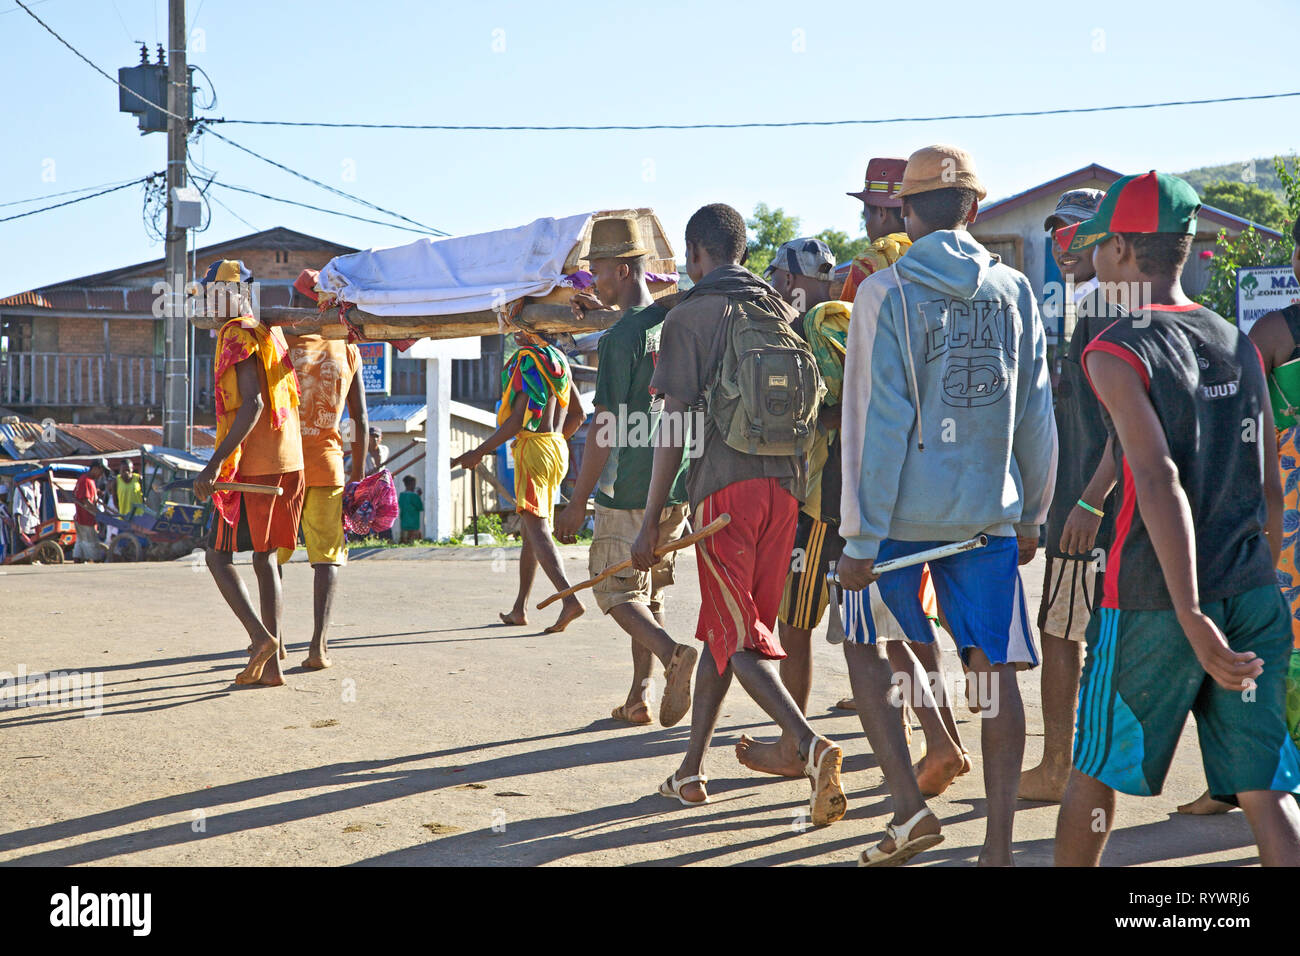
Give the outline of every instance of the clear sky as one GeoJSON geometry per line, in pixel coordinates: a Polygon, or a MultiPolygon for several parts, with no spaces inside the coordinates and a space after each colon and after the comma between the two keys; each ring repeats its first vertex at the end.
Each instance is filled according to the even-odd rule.
{"type": "MultiPolygon", "coordinates": [[[[777,121],[971,113],[1198,98],[1300,90],[1296,61],[1300,6],[1295,0],[1161,3],[931,2],[888,4],[798,2],[604,4],[419,2],[408,0],[189,0],[190,62],[205,69],[220,99],[209,115],[251,119],[509,124],[777,121]]],[[[833,227],[857,235],[860,205],[843,193],[859,187],[870,155],[905,155],[928,142],[952,142],[972,151],[993,200],[1095,161],[1122,171],[1179,170],[1296,150],[1300,99],[1092,115],[793,130],[519,133],[335,130],[220,125],[218,131],[259,152],[365,199],[452,233],[477,232],[600,208],[652,206],[680,252],[685,218],[702,203],[724,200],[748,215],[760,200],[801,217],[806,234],[833,227]]],[[[0,0],[1,203],[137,177],[164,168],[165,136],[138,134],[134,116],[117,112],[117,88],[77,59],[9,0],[0,0]]],[[[0,296],[160,256],[142,224],[140,190],[134,188],[0,226],[0,296]]],[[[32,9],[109,74],[139,61],[135,41],[166,42],[166,0],[37,0],[32,9]]],[[[257,230],[280,225],[358,247],[396,245],[415,235],[214,189],[214,194],[257,230]]],[[[194,154],[224,182],[363,216],[382,217],[204,136],[194,154]]],[[[216,204],[200,246],[253,231],[216,204]]],[[[42,205],[0,206],[0,218],[42,205]]]]}

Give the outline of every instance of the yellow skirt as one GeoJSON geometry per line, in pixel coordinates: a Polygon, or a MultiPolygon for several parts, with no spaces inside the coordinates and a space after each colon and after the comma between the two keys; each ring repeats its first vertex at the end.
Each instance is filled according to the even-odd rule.
{"type": "Polygon", "coordinates": [[[568,445],[561,433],[537,433],[521,431],[517,436],[513,447],[515,482],[516,511],[532,513],[549,521],[553,520],[553,515],[560,486],[568,470],[568,445]]]}

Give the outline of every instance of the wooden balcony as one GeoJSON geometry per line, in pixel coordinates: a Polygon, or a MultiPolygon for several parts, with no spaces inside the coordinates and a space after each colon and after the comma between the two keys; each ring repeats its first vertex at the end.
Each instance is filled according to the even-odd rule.
{"type": "MultiPolygon", "coordinates": [[[[93,407],[156,407],[161,404],[164,386],[162,358],[151,356],[54,353],[49,352],[0,352],[0,403],[8,406],[93,407]]],[[[210,363],[199,363],[195,371],[194,392],[197,404],[202,405],[199,394],[206,394],[210,405],[212,389],[212,371],[210,363]]]]}

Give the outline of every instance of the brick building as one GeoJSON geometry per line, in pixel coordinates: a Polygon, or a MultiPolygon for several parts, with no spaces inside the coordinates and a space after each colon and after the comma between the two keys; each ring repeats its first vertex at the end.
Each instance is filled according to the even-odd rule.
{"type": "MultiPolygon", "coordinates": [[[[163,279],[164,261],[159,259],[49,285],[0,299],[0,405],[33,417],[85,423],[144,424],[160,421],[163,390],[164,321],[159,315],[164,307],[153,285],[163,279]]],[[[195,250],[194,264],[200,275],[216,259],[242,259],[260,282],[262,305],[288,305],[292,282],[304,267],[318,269],[334,257],[356,249],[279,227],[195,250]]],[[[213,339],[209,332],[192,330],[191,375],[198,424],[211,420],[213,339]]]]}

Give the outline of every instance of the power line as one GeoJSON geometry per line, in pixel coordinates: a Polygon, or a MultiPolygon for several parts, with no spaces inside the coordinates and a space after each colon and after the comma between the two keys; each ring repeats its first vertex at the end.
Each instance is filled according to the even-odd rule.
{"type": "Polygon", "coordinates": [[[0,218],[0,223],[18,219],[81,202],[123,189],[138,184],[146,182],[163,173],[156,173],[148,176],[112,187],[95,193],[37,209],[2,218],[0,218]]]}
{"type": "Polygon", "coordinates": [[[244,152],[262,161],[335,194],[385,214],[411,223],[427,233],[439,236],[446,236],[450,234],[396,212],[377,205],[315,179],[239,144],[212,129],[207,128],[205,120],[200,119],[196,127],[202,132],[208,133],[244,152]]]}
{"type": "Polygon", "coordinates": [[[122,181],[111,183],[107,183],[43,195],[21,200],[8,201],[0,204],[0,208],[56,198],[62,196],[75,194],[117,185],[126,185],[140,181],[136,180],[122,181]]]}
{"type": "Polygon", "coordinates": [[[362,222],[380,225],[385,227],[423,234],[428,234],[426,230],[403,226],[391,223],[358,216],[351,214],[322,207],[269,195],[258,191],[210,179],[211,184],[223,188],[298,207],[351,219],[362,222]]]}
{"type": "Polygon", "coordinates": [[[237,213],[226,204],[214,195],[211,199],[251,230],[256,233],[263,231],[246,220],[237,213]]]}
{"type": "Polygon", "coordinates": [[[74,47],[34,13],[20,0],[13,1],[64,46],[85,63],[116,86],[132,95],[144,103],[183,123],[189,123],[187,119],[150,100],[139,93],[125,86],[89,59],[74,47]]]}
{"type": "MultiPolygon", "coordinates": [[[[18,6],[0,12],[0,16],[20,11],[18,6]]],[[[49,0],[30,0],[30,5],[33,6],[38,5],[42,3],[49,2],[49,0]]]]}
{"type": "Polygon", "coordinates": [[[582,131],[587,132],[722,129],[753,129],[852,126],[1030,117],[1155,109],[1159,108],[1268,100],[1300,96],[1300,91],[1117,105],[933,116],[907,116],[867,119],[811,120],[768,122],[620,125],[497,125],[395,124],[206,118],[202,122],[270,126],[365,129],[387,129],[449,131],[491,131],[508,132],[531,131],[547,132],[582,131]]]}

